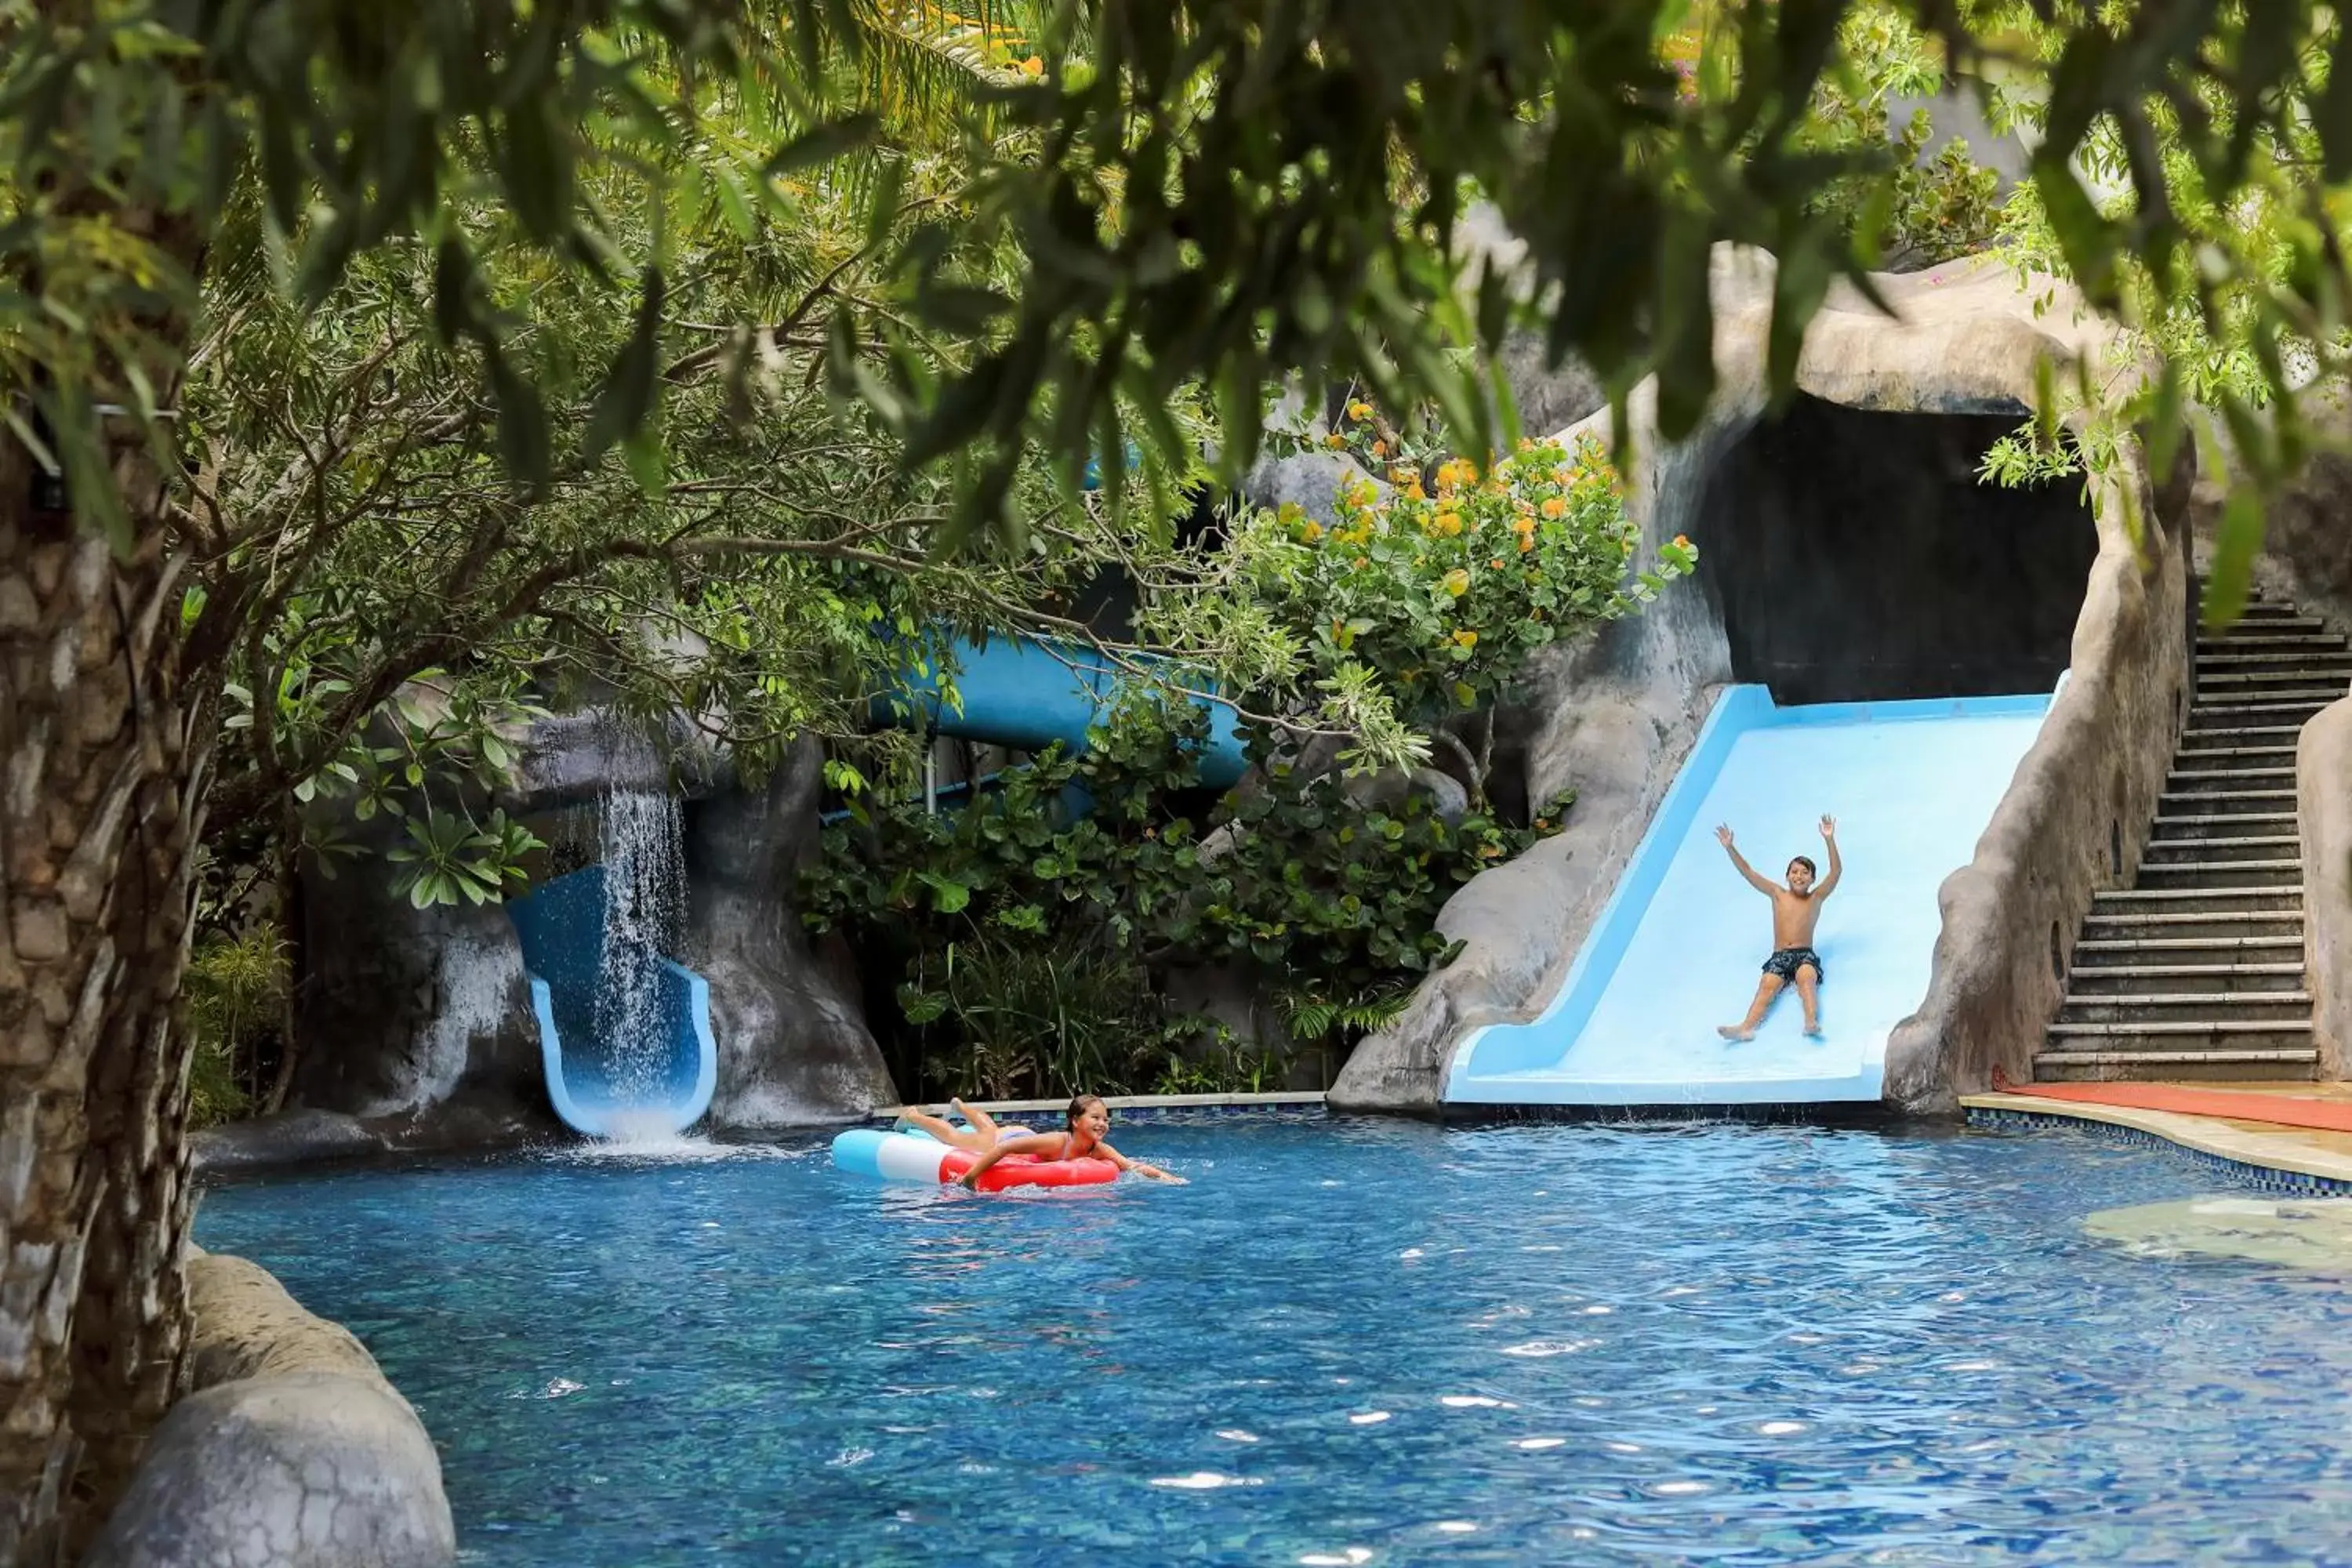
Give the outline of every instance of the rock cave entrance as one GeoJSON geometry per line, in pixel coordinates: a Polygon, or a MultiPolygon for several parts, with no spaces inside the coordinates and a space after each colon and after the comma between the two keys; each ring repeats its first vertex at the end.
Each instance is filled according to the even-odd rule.
{"type": "Polygon", "coordinates": [[[1759,423],[1716,463],[1690,534],[1701,549],[1700,578],[1725,626],[1735,679],[1765,685],[1781,705],[2048,692],[2064,668],[2098,542],[2079,478],[2018,490],[1979,483],[1975,473],[1986,449],[2017,426],[2022,415],[1888,413],[1851,409],[1800,394],[1780,417],[1759,423]]]}

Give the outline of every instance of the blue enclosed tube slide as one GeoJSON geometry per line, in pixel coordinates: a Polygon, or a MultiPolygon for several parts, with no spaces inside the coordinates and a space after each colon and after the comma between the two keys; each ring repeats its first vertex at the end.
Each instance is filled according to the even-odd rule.
{"type": "Polygon", "coordinates": [[[1973,858],[1975,844],[2037,733],[2052,699],[2039,696],[1777,707],[1762,686],[1736,686],[1722,694],[1551,1004],[1534,1021],[1475,1029],[1455,1052],[1443,1093],[1447,1103],[1566,1106],[1791,1105],[1878,1100],[1889,1033],[1925,999],[1941,920],[1937,894],[1943,879],[1973,858]],[[1821,1039],[1806,1038],[1792,987],[1751,1042],[1727,1041],[1716,1031],[1745,1015],[1771,943],[1770,906],[1738,877],[1713,831],[1727,822],[1754,868],[1777,881],[1792,856],[1808,855],[1828,870],[1817,821],[1833,815],[1846,867],[1841,885],[1822,907],[1815,942],[1823,968],[1821,1039]]]}
{"type": "MultiPolygon", "coordinates": [[[[954,675],[909,658],[898,690],[876,700],[875,715],[883,722],[926,728],[933,732],[1032,752],[1059,742],[1072,754],[1085,750],[1088,731],[1103,719],[1124,686],[1137,679],[1084,645],[1024,637],[997,637],[961,640],[953,646],[954,675]],[[949,703],[943,686],[952,682],[961,706],[949,703]]],[[[1199,763],[1203,784],[1226,788],[1239,781],[1247,764],[1234,708],[1227,702],[1210,700],[1210,742],[1199,763]]]]}

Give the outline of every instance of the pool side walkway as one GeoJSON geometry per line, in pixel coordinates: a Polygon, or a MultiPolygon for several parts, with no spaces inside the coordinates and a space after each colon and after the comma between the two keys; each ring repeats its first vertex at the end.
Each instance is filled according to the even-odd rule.
{"type": "Polygon", "coordinates": [[[2159,1091],[2140,1096],[2168,1108],[2101,1103],[2032,1092],[2039,1088],[2073,1088],[2066,1085],[2019,1085],[2000,1092],[1961,1097],[1961,1104],[1973,1120],[1996,1123],[2011,1119],[2063,1120],[2124,1129],[2170,1142],[2218,1160],[2308,1179],[2329,1189],[2352,1192],[2352,1132],[2327,1126],[2292,1125],[2295,1120],[2341,1125],[2352,1120],[2352,1084],[2300,1082],[2230,1084],[2224,1091],[2210,1084],[2114,1084],[2100,1088],[2159,1091]],[[2266,1100],[2279,1102],[2276,1121],[2253,1115],[2266,1100]],[[2231,1113],[2214,1114],[2184,1109],[2202,1102],[2231,1113]]]}

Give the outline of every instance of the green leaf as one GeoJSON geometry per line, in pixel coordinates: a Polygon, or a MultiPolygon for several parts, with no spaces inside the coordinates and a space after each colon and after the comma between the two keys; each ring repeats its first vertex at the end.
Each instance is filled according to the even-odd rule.
{"type": "Polygon", "coordinates": [[[774,179],[833,162],[873,142],[879,134],[882,123],[875,114],[860,111],[820,124],[788,142],[771,157],[761,170],[763,179],[774,179]]]}

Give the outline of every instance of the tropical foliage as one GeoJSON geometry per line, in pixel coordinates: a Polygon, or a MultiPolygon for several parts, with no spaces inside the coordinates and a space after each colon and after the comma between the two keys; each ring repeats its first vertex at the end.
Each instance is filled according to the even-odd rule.
{"type": "MultiPolygon", "coordinates": [[[[862,805],[824,835],[823,860],[804,879],[804,917],[814,931],[850,931],[870,973],[902,974],[895,997],[929,1089],[1060,1093],[1087,1083],[1148,1089],[1179,1047],[1216,1033],[1207,1022],[1169,1008],[1161,982],[1171,966],[1231,965],[1261,994],[1286,998],[1286,1007],[1386,996],[1446,956],[1433,925],[1438,908],[1464,880],[1556,829],[1567,801],[1554,802],[1527,828],[1474,813],[1449,826],[1418,791],[1368,797],[1335,771],[1312,774],[1257,752],[1268,773],[1261,787],[1222,796],[1199,785],[1207,712],[1139,697],[1116,710],[1076,758],[1055,750],[1003,775],[960,810],[932,815],[919,802],[862,805]]],[[[1265,1075],[1264,1062],[1244,1056],[1227,1065],[1265,1075]]],[[[1336,1011],[1305,1036],[1318,1039],[1341,1020],[1336,1011]]]]}

